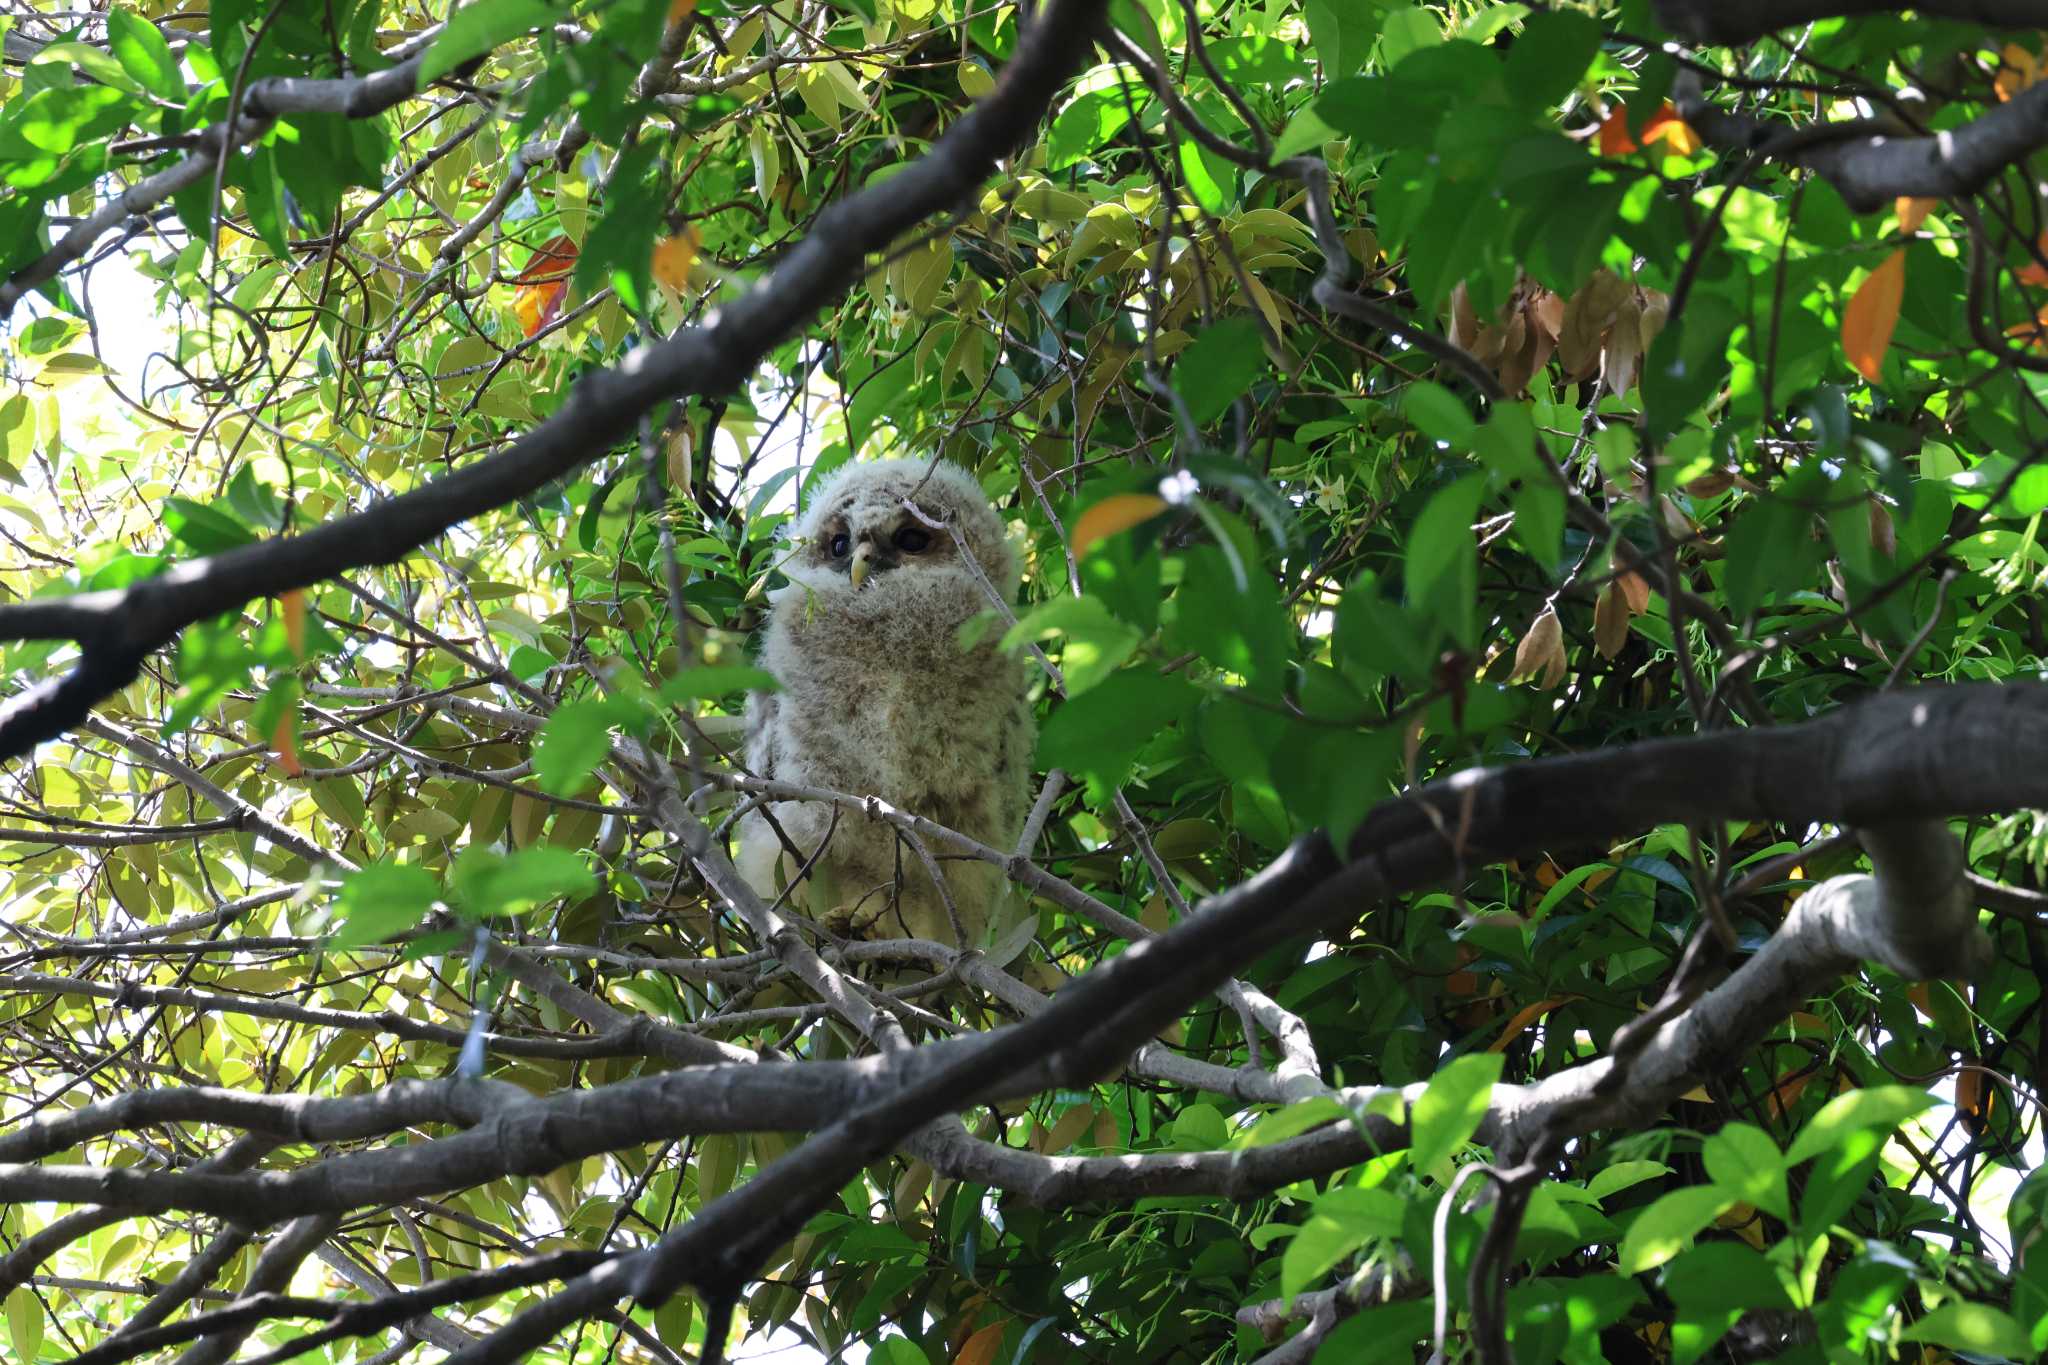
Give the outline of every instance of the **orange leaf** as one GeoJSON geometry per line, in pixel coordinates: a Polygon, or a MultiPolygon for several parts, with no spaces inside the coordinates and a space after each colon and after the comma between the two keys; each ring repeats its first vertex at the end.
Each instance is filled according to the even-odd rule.
{"type": "Polygon", "coordinates": [[[1901,233],[1910,236],[1916,231],[1937,203],[1937,199],[1926,197],[1899,196],[1894,206],[1901,233]]]}
{"type": "Polygon", "coordinates": [[[1638,145],[1627,128],[1627,110],[1625,104],[1617,104],[1603,120],[1599,129],[1599,147],[1602,154],[1609,156],[1621,156],[1638,150],[1638,145]]]}
{"type": "Polygon", "coordinates": [[[1777,1084],[1764,1098],[1772,1116],[1782,1118],[1797,1101],[1817,1073],[1810,1069],[1794,1068],[1780,1077],[1777,1084]]]}
{"type": "Polygon", "coordinates": [[[296,705],[286,708],[280,716],[269,745],[276,756],[279,767],[288,775],[294,777],[302,776],[304,771],[296,750],[297,730],[296,705]]]}
{"type": "Polygon", "coordinates": [[[293,589],[280,595],[282,621],[289,650],[295,659],[303,660],[305,656],[305,627],[306,611],[303,590],[293,589]]]}
{"type": "Polygon", "coordinates": [[[1558,997],[1537,1002],[1523,1008],[1511,1018],[1500,1036],[1488,1047],[1487,1051],[1496,1053],[1504,1051],[1509,1044],[1539,1018],[1556,1008],[1568,1003],[1574,997],[1558,997]]]}
{"type": "Polygon", "coordinates": [[[2048,268],[2044,268],[2041,262],[2042,258],[2048,258],[2048,231],[2044,231],[2038,240],[2032,258],[2015,273],[2015,278],[2019,283],[2037,287],[2048,286],[2048,268]]]}
{"type": "Polygon", "coordinates": [[[516,277],[515,310],[525,336],[533,337],[558,315],[568,290],[568,276],[577,257],[578,249],[573,241],[565,235],[558,235],[535,251],[526,268],[516,277]]]}
{"type": "Polygon", "coordinates": [[[654,278],[674,291],[682,292],[687,284],[702,239],[695,225],[687,225],[679,235],[660,239],[654,247],[652,257],[652,271],[654,278]]]}
{"type": "Polygon", "coordinates": [[[1905,252],[1901,249],[1893,251],[1887,259],[1867,276],[1843,312],[1842,335],[1844,350],[1851,364],[1873,384],[1880,381],[1882,364],[1898,319],[1905,281],[1905,252]]]}
{"type": "Polygon", "coordinates": [[[2022,339],[2037,350],[2048,350],[2048,305],[2043,305],[2038,311],[2034,319],[2009,326],[2006,330],[2007,335],[2022,339]]]}
{"type": "Polygon", "coordinates": [[[1971,1134],[1981,1134],[1995,1107],[1996,1092],[1985,1069],[1975,1064],[1964,1066],[1956,1076],[1954,1086],[1955,1106],[1971,1134]]]}
{"type": "Polygon", "coordinates": [[[1157,495],[1128,493],[1111,495],[1087,509],[1075,522],[1070,537],[1073,553],[1077,559],[1083,556],[1097,541],[1145,522],[1167,510],[1169,504],[1157,495]]]}
{"type": "Polygon", "coordinates": [[[1001,1344],[1006,1323],[995,1323],[980,1329],[967,1339],[956,1356],[954,1365],[992,1365],[1001,1344]]]}
{"type": "Polygon", "coordinates": [[[1703,142],[1695,131],[1679,117],[1674,107],[1667,101],[1646,122],[1643,132],[1643,141],[1647,142],[1661,138],[1667,142],[1674,153],[1685,155],[1695,154],[1702,148],[1703,142]]]}
{"type": "Polygon", "coordinates": [[[1994,80],[1994,86],[2000,100],[2004,101],[2039,81],[2042,74],[2042,68],[2035,54],[2016,44],[2008,44],[2002,49],[2000,65],[1994,80]]]}

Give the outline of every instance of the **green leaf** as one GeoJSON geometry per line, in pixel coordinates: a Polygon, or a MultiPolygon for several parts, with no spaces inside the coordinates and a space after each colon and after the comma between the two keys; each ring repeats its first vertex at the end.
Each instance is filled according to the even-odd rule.
{"type": "Polygon", "coordinates": [[[289,239],[286,231],[281,180],[278,173],[274,149],[264,145],[235,165],[235,179],[244,191],[244,206],[264,243],[280,258],[288,258],[290,253],[289,239]]]}
{"type": "Polygon", "coordinates": [[[892,1335],[879,1342],[868,1358],[875,1365],[931,1365],[930,1358],[920,1346],[899,1335],[892,1335]]]}
{"type": "Polygon", "coordinates": [[[1468,407],[1445,387],[1426,379],[1407,384],[1402,396],[1403,412],[1409,421],[1426,435],[1457,450],[1469,449],[1477,426],[1468,407]]]}
{"type": "Polygon", "coordinates": [[[1740,517],[1726,535],[1723,586],[1732,612],[1739,620],[1756,610],[1767,598],[1805,585],[1805,569],[1817,555],[1807,529],[1811,517],[1808,509],[1785,499],[1767,498],[1756,503],[1740,517]]]}
{"type": "Polygon", "coordinates": [[[1230,1135],[1228,1126],[1220,1110],[1213,1105],[1197,1103],[1185,1106],[1176,1117],[1172,1126],[1170,1139],[1174,1146],[1183,1150],[1211,1150],[1223,1147],[1228,1143],[1230,1135]]]}
{"type": "Polygon", "coordinates": [[[1486,422],[1472,437],[1472,451],[1503,484],[1514,480],[1541,478],[1544,473],[1538,463],[1535,425],[1529,403],[1504,401],[1495,404],[1486,422]]]}
{"type": "Polygon", "coordinates": [[[338,951],[383,942],[420,925],[442,893],[436,878],[419,866],[384,863],[370,865],[347,875],[335,900],[334,908],[338,926],[328,945],[338,951]]]}
{"type": "Polygon", "coordinates": [[[17,157],[26,160],[36,152],[64,154],[80,145],[108,135],[129,123],[137,114],[134,98],[118,88],[95,85],[69,86],[42,89],[15,103],[0,126],[0,157],[17,157]]]}
{"type": "Polygon", "coordinates": [[[1902,1290],[1910,1276],[1911,1266],[1876,1243],[1870,1243],[1870,1253],[1857,1256],[1835,1272],[1827,1298],[1814,1309],[1818,1344],[1834,1359],[1840,1354],[1854,1355],[1898,1309],[1902,1290]]]}
{"type": "Polygon", "coordinates": [[[29,63],[31,68],[51,64],[69,64],[91,78],[132,94],[143,94],[143,87],[124,69],[123,65],[106,51],[82,42],[67,41],[51,43],[36,53],[29,63]]]}
{"type": "Polygon", "coordinates": [[[443,30],[428,50],[420,66],[419,83],[422,88],[461,65],[530,30],[548,27],[567,13],[539,0],[473,0],[452,14],[443,30]]]}
{"type": "Polygon", "coordinates": [[[256,536],[231,515],[215,506],[198,503],[182,497],[164,498],[160,504],[162,520],[175,539],[195,554],[211,555],[255,542],[256,536]]]}
{"type": "Polygon", "coordinates": [[[1067,641],[1059,660],[1069,699],[1088,691],[1115,672],[1129,658],[1143,639],[1138,630],[1114,617],[1101,599],[1085,595],[1078,597],[1059,597],[1032,610],[1004,634],[1000,648],[1010,652],[1028,641],[1041,641],[1063,635],[1067,641]]]}
{"type": "Polygon", "coordinates": [[[1515,39],[1507,61],[1505,79],[1510,93],[1525,105],[1541,109],[1552,108],[1575,89],[1600,47],[1605,31],[1597,21],[1586,15],[1559,10],[1531,16],[1515,39]]]}
{"type": "Polygon", "coordinates": [[[1398,1239],[1402,1230],[1406,1202],[1391,1190],[1338,1187],[1318,1197],[1308,1217],[1288,1243],[1282,1258],[1281,1294],[1290,1296],[1313,1286],[1334,1266],[1370,1241],[1398,1239]]]}
{"type": "Polygon", "coordinates": [[[1037,755],[1042,768],[1056,767],[1108,784],[1120,783],[1143,747],[1169,725],[1186,722],[1201,694],[1186,680],[1140,668],[1116,673],[1080,696],[1070,698],[1055,710],[1040,736],[1037,755]]]}
{"type": "Polygon", "coordinates": [[[1348,1111],[1335,1099],[1328,1096],[1318,1096],[1288,1105],[1267,1115],[1258,1121],[1249,1132],[1241,1137],[1238,1144],[1243,1147],[1258,1147],[1280,1142],[1346,1117],[1348,1111]]]}
{"type": "Polygon", "coordinates": [[[506,854],[473,846],[458,857],[450,873],[450,885],[465,915],[486,918],[515,913],[562,897],[587,894],[597,887],[597,879],[582,854],[563,848],[541,845],[506,854]]]}
{"type": "Polygon", "coordinates": [[[1383,63],[1390,69],[1412,53],[1442,44],[1444,39],[1441,23],[1432,11],[1421,5],[1395,10],[1384,19],[1381,35],[1381,54],[1383,63]]]}
{"type": "Polygon", "coordinates": [[[603,211],[584,240],[571,275],[571,290],[586,297],[606,282],[612,286],[629,311],[641,310],[649,296],[653,244],[662,224],[662,176],[659,156],[647,145],[638,145],[622,153],[615,167],[603,211]]]}
{"type": "Polygon", "coordinates": [[[680,671],[663,682],[658,693],[663,702],[673,705],[686,701],[719,699],[740,692],[763,691],[772,692],[781,690],[781,684],[766,670],[746,665],[698,665],[680,671]]]}
{"type": "MultiPolygon", "coordinates": [[[[1597,1172],[1587,1184],[1588,1193],[1598,1202],[1636,1185],[1669,1173],[1670,1168],[1661,1162],[1644,1160],[1619,1161],[1597,1172]]],[[[1589,865],[1588,871],[1599,865],[1589,865]]]]}
{"type": "Polygon", "coordinates": [[[1706,1185],[1666,1192],[1638,1216],[1625,1235],[1618,1259],[1618,1268],[1625,1274],[1635,1274],[1661,1266],[1676,1257],[1696,1235],[1736,1202],[1716,1186],[1706,1185]]]}
{"type": "Polygon", "coordinates": [[[1501,1074],[1504,1058],[1498,1053],[1472,1053],[1453,1059],[1434,1076],[1412,1107],[1410,1163],[1419,1171],[1431,1170],[1441,1160],[1449,1157],[1469,1140],[1484,1117],[1491,1091],[1501,1074]]]}
{"type": "Polygon", "coordinates": [[[1421,611],[1434,614],[1461,642],[1470,644],[1478,584],[1477,544],[1473,526],[1486,485],[1484,477],[1471,474],[1437,491],[1425,506],[1410,535],[1406,552],[1406,586],[1409,605],[1421,611]]]}
{"type": "Polygon", "coordinates": [[[567,703],[556,709],[544,726],[533,750],[533,769],[543,791],[556,795],[569,795],[609,753],[611,730],[615,725],[633,728],[645,722],[645,712],[624,700],[608,698],[567,703]]]}
{"type": "Polygon", "coordinates": [[[33,1290],[26,1286],[18,1286],[8,1292],[5,1307],[9,1339],[14,1349],[14,1359],[25,1363],[37,1360],[45,1333],[45,1310],[33,1290]]]}
{"type": "Polygon", "coordinates": [[[1701,1156],[1708,1175],[1727,1193],[1788,1222],[1791,1216],[1784,1159],[1774,1139],[1752,1124],[1733,1122],[1705,1140],[1701,1156]]]}
{"type": "Polygon", "coordinates": [[[1118,86],[1082,92],[1070,101],[1053,120],[1047,138],[1047,172],[1055,172],[1083,160],[1117,136],[1130,120],[1130,110],[1118,86]]]}
{"type": "Polygon", "coordinates": [[[1847,1215],[1852,1207],[1865,1196],[1876,1173],[1889,1129],[1859,1128],[1849,1131],[1836,1145],[1818,1155],[1810,1167],[1801,1195],[1797,1230],[1807,1238],[1821,1235],[1847,1215]]]}
{"type": "Polygon", "coordinates": [[[1172,381],[1196,425],[1207,425],[1225,412],[1236,398],[1246,393],[1256,380],[1271,372],[1258,325],[1248,314],[1242,314],[1224,319],[1201,332],[1176,361],[1172,381]]]}
{"type": "Polygon", "coordinates": [[[1888,1134],[1906,1120],[1934,1107],[1937,1101],[1925,1090],[1896,1085],[1863,1088],[1833,1097],[1813,1117],[1795,1138],[1785,1158],[1787,1165],[1795,1165],[1840,1145],[1850,1133],[1863,1129],[1878,1129],[1888,1134]]]}
{"type": "Polygon", "coordinates": [[[1261,573],[1252,573],[1240,589],[1221,551],[1205,545],[1185,555],[1182,582],[1174,598],[1173,637],[1180,647],[1192,650],[1222,669],[1263,690],[1276,690],[1290,663],[1293,630],[1271,579],[1261,573]]]}
{"type": "Polygon", "coordinates": [[[1703,1357],[1742,1317],[1741,1309],[1681,1310],[1671,1323],[1672,1365],[1692,1365],[1703,1357]]]}
{"type": "Polygon", "coordinates": [[[1378,36],[1383,15],[1375,9],[1346,0],[1305,0],[1303,13],[1309,28],[1313,50],[1323,66],[1325,79],[1348,76],[1363,66],[1374,40],[1378,36]]]}
{"type": "Polygon", "coordinates": [[[1427,1297],[1417,1300],[1400,1301],[1368,1307],[1340,1323],[1325,1340],[1317,1355],[1319,1360],[1341,1362],[1345,1365],[1381,1365],[1385,1362],[1399,1362],[1404,1365],[1418,1358],[1417,1343],[1426,1347],[1432,1328],[1433,1303],[1427,1297]]]}
{"type": "Polygon", "coordinates": [[[110,48],[122,69],[144,89],[169,102],[183,104],[188,96],[177,63],[166,41],[154,24],[123,8],[111,6],[106,14],[110,48]]]}
{"type": "Polygon", "coordinates": [[[1985,1304],[1950,1300],[1901,1332],[1902,1340],[1923,1342],[1981,1355],[2003,1355],[2019,1361],[2034,1356],[2028,1334],[2005,1312],[1985,1304]]]}
{"type": "Polygon", "coordinates": [[[1161,70],[1171,70],[1169,57],[1157,24],[1143,0],[1111,0],[1109,8],[1110,17],[1116,28],[1133,41],[1138,47],[1149,55],[1161,70]]]}
{"type": "Polygon", "coordinates": [[[1333,638],[1337,663],[1355,684],[1368,689],[1389,675],[1411,682],[1426,677],[1433,665],[1432,640],[1425,627],[1407,607],[1384,596],[1377,577],[1368,570],[1340,598],[1333,638]]]}
{"type": "Polygon", "coordinates": [[[1701,1244],[1673,1259],[1664,1271],[1663,1284],[1676,1303],[1690,1312],[1711,1313],[1727,1309],[1754,1310],[1792,1307],[1791,1299],[1771,1262],[1747,1245],[1736,1241],[1714,1241],[1701,1244]]]}

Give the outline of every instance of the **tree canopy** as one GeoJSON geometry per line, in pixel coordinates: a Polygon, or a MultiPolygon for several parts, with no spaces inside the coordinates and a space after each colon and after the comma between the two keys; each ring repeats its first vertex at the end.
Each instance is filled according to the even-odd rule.
{"type": "Polygon", "coordinates": [[[680,1362],[762,1351],[897,1365],[1088,1361],[2028,1361],[2048,1353],[2042,1091],[2048,1084],[2048,544],[2048,4],[2033,0],[1446,0],[466,0],[113,0],[0,16],[0,1045],[0,1288],[10,1360],[680,1362]],[[795,791],[746,770],[735,742],[745,695],[777,685],[750,652],[798,507],[848,460],[939,455],[977,474],[1022,550],[1025,587],[962,628],[1029,659],[1041,734],[1024,841],[994,849],[860,792],[795,791]],[[993,861],[1031,904],[1032,945],[1013,958],[918,940],[848,942],[746,886],[729,861],[737,813],[772,796],[825,800],[931,856],[993,861]]]}

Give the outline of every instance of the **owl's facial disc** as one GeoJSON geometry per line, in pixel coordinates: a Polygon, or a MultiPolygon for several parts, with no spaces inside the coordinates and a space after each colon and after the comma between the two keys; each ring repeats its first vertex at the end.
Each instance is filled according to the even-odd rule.
{"type": "Polygon", "coordinates": [[[932,555],[941,546],[932,532],[913,521],[892,516],[863,524],[858,514],[849,521],[830,524],[820,538],[823,555],[831,567],[847,575],[850,586],[857,592],[874,575],[932,555]]]}

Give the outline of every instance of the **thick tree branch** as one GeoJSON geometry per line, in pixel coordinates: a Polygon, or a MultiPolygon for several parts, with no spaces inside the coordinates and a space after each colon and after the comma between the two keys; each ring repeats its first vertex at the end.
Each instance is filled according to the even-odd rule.
{"type": "Polygon", "coordinates": [[[1696,72],[1684,71],[1673,84],[1673,101],[1679,113],[1709,144],[1812,170],[1827,180],[1856,212],[1871,212],[1890,205],[1899,196],[1954,199],[1972,195],[1995,176],[2048,143],[2048,83],[2032,86],[1959,128],[1920,138],[1870,123],[1787,125],[1725,112],[1704,97],[1696,72]]]}
{"type": "Polygon", "coordinates": [[[397,562],[450,528],[546,486],[631,435],[641,414],[663,399],[729,390],[744,382],[766,354],[857,281],[869,257],[930,216],[950,208],[984,179],[1042,115],[1051,97],[1095,41],[1102,0],[1053,0],[1029,28],[992,92],[900,173],[827,209],[811,232],[759,284],[697,325],[630,353],[617,367],[583,377],[554,415],[503,451],[432,482],[306,532],[195,560],[127,588],[0,607],[0,639],[76,638],[84,652],[72,672],[37,685],[0,708],[0,760],[17,756],[77,725],[96,702],[136,677],[144,658],[190,625],[234,610],[258,596],[312,586],[348,570],[397,562]]]}
{"type": "Polygon", "coordinates": [[[1892,0],[1654,0],[1653,8],[1659,21],[1673,33],[1696,42],[1736,46],[1781,30],[1800,27],[1820,19],[1894,13],[1910,8],[1924,17],[1949,19],[1997,28],[2032,29],[2048,27],[2048,4],[2041,0],[1924,0],[1907,6],[1892,0]]]}
{"type": "MultiPolygon", "coordinates": [[[[1869,957],[1908,973],[1966,971],[1975,947],[1962,894],[1947,894],[1942,835],[1896,822],[2048,804],[2048,687],[1943,687],[1881,696],[1815,723],[1643,744],[1462,774],[1381,807],[1366,820],[1344,863],[1319,839],[1304,840],[1265,873],[1206,902],[1191,919],[1105,963],[1061,992],[1034,1019],[980,1036],[945,1040],[858,1061],[698,1067],[508,1106],[454,1136],[246,1176],[14,1165],[0,1167],[0,1198],[108,1203],[142,1212],[184,1207],[228,1215],[259,1207],[276,1220],[461,1187],[507,1174],[540,1174],[573,1159],[686,1132],[811,1129],[852,1111],[868,1117],[837,1132],[831,1169],[882,1138],[898,1142],[934,1117],[981,1102],[1089,1082],[1110,1071],[1240,963],[1300,933],[1330,931],[1389,893],[1435,884],[1463,865],[1636,831],[1654,823],[1716,819],[1873,822],[1878,876],[1838,879],[1813,892],[1767,949],[1692,1009],[1670,1021],[1629,1061],[1623,1090],[1603,1089],[1617,1064],[1606,1058],[1523,1091],[1502,1087],[1489,1132],[1502,1142],[1553,1129],[1567,1109],[1576,1130],[1652,1111],[1783,1017],[1816,981],[1869,957]]],[[[1050,1198],[1073,1197],[1111,1167],[1060,1164],[1012,1174],[1050,1198]]],[[[1144,1178],[1245,1190],[1242,1154],[1168,1174],[1169,1162],[1146,1168],[1144,1178]]],[[[1324,1159],[1350,1150],[1334,1135],[1316,1140],[1324,1159]]],[[[43,1139],[13,1152],[52,1150],[43,1139]]],[[[1294,1153],[1253,1159],[1285,1164],[1294,1153]]]]}

